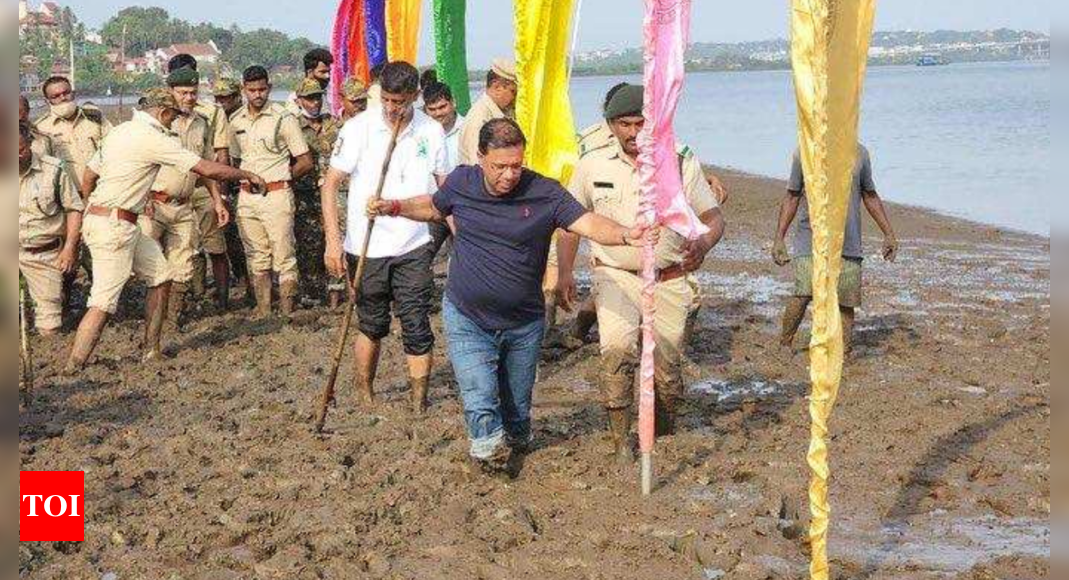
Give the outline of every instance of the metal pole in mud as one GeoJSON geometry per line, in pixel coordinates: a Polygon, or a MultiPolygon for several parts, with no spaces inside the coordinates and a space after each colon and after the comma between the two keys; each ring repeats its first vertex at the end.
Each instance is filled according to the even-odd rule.
{"type": "MultiPolygon", "coordinates": [[[[343,358],[351,328],[357,297],[359,296],[371,235],[375,222],[375,217],[370,217],[368,223],[362,243],[362,250],[358,258],[357,266],[353,280],[353,290],[350,294],[350,302],[347,307],[330,374],[323,392],[315,424],[315,433],[321,433],[324,427],[328,410],[335,397],[335,388],[342,358],[343,358]]],[[[384,185],[404,117],[403,113],[395,122],[390,142],[388,147],[375,193],[372,199],[377,200],[381,198],[384,185]]]]}

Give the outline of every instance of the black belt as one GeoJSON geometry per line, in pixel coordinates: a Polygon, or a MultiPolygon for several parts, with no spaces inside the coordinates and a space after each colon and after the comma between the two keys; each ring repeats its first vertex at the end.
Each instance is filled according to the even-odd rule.
{"type": "Polygon", "coordinates": [[[42,254],[52,252],[60,249],[63,245],[63,239],[57,239],[52,242],[39,247],[27,248],[21,249],[24,251],[31,254],[42,254]]]}

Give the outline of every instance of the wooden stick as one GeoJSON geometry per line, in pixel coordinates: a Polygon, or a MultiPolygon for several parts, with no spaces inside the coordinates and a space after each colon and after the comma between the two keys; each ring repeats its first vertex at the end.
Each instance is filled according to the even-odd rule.
{"type": "MultiPolygon", "coordinates": [[[[326,385],[323,391],[319,409],[316,417],[315,432],[320,434],[324,427],[328,409],[335,396],[336,384],[341,362],[345,352],[350,331],[357,298],[360,292],[372,230],[376,219],[372,217],[368,221],[353,281],[353,291],[350,295],[350,302],[347,306],[340,337],[339,337],[331,371],[326,385]]],[[[386,178],[403,121],[403,115],[395,123],[375,194],[372,199],[377,200],[381,198],[386,178]]]]}
{"type": "Polygon", "coordinates": [[[19,285],[20,340],[20,354],[22,365],[22,380],[27,396],[33,389],[34,378],[33,373],[33,362],[32,349],[29,338],[28,320],[26,310],[26,288],[24,280],[20,276],[19,285]]]}

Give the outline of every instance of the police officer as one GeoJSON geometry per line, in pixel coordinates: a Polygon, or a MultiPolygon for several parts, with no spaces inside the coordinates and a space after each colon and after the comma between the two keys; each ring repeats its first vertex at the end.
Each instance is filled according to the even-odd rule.
{"type": "MultiPolygon", "coordinates": [[[[225,224],[218,223],[215,197],[206,184],[198,184],[191,197],[192,208],[197,220],[199,235],[199,246],[194,256],[194,270],[190,288],[194,296],[201,296],[204,292],[206,273],[205,253],[210,257],[216,292],[216,306],[222,310],[227,310],[229,299],[229,265],[227,259],[224,232],[225,224]]],[[[196,101],[195,111],[207,120],[209,143],[215,161],[229,165],[229,135],[227,113],[219,104],[208,101],[196,101]]],[[[168,61],[167,68],[169,75],[184,68],[198,71],[198,64],[194,56],[181,52],[168,61]]]]}
{"type": "MultiPolygon", "coordinates": [[[[215,258],[219,249],[224,247],[233,273],[244,281],[245,289],[244,301],[249,308],[255,305],[255,293],[253,289],[251,277],[248,272],[244,249],[236,224],[233,219],[229,225],[222,229],[222,243],[218,238],[218,233],[212,229],[213,222],[208,223],[201,219],[202,246],[208,254],[212,255],[213,275],[216,276],[217,306],[224,310],[229,308],[229,290],[223,287],[229,286],[229,272],[220,271],[215,258]],[[226,283],[220,283],[221,275],[227,275],[226,283]]],[[[212,94],[216,105],[221,107],[227,118],[243,106],[241,83],[231,78],[220,77],[212,84],[212,94]]],[[[232,184],[221,184],[224,197],[231,211],[231,218],[235,215],[236,191],[232,184]]],[[[227,122],[227,141],[229,144],[229,122],[227,122]]]]}
{"type": "Polygon", "coordinates": [[[72,169],[76,187],[84,198],[85,192],[81,189],[85,171],[89,161],[112,126],[99,109],[90,105],[80,106],[75,103],[75,93],[66,77],[54,76],[46,80],[42,86],[42,91],[50,111],[33,123],[36,129],[51,139],[56,156],[72,169]]]}
{"type": "MultiPolygon", "coordinates": [[[[168,318],[176,327],[180,327],[189,285],[194,275],[194,259],[200,250],[200,225],[190,201],[198,182],[197,176],[187,172],[180,172],[171,167],[162,167],[150,192],[152,200],[146,208],[146,213],[140,216],[140,225],[144,233],[161,244],[171,270],[172,282],[168,318]]],[[[209,118],[196,110],[200,74],[190,68],[181,68],[169,73],[167,83],[180,108],[181,114],[172,124],[171,131],[177,135],[182,147],[204,159],[215,159],[209,118]]],[[[229,213],[223,202],[216,182],[208,180],[204,185],[209,192],[214,221],[224,225],[229,221],[229,213]]]]}
{"type": "Polygon", "coordinates": [[[479,133],[483,125],[489,120],[504,117],[515,119],[514,106],[518,89],[514,61],[495,58],[487,75],[485,92],[470,108],[459,138],[459,165],[473,165],[478,163],[478,151],[479,133]]]}
{"type": "Polygon", "coordinates": [[[62,162],[54,157],[37,155],[33,147],[34,136],[30,124],[24,121],[19,123],[19,270],[25,279],[35,308],[35,326],[42,335],[53,335],[62,327],[62,299],[64,274],[71,272],[76,264],[84,204],[62,162]]]}
{"type": "MultiPolygon", "coordinates": [[[[685,163],[683,173],[684,192],[692,209],[711,230],[692,242],[665,230],[656,248],[657,270],[655,336],[657,430],[660,435],[673,432],[675,400],[683,393],[679,366],[686,316],[696,296],[686,274],[699,268],[706,255],[719,240],[724,230],[723,217],[697,162],[685,163]]],[[[629,435],[633,385],[641,323],[641,250],[637,248],[608,247],[593,243],[594,278],[601,345],[600,386],[609,415],[611,432],[618,460],[628,462],[631,458],[629,435]]],[[[625,225],[635,222],[641,198],[637,159],[638,149],[636,138],[644,123],[642,115],[643,88],[630,85],[618,90],[610,100],[604,115],[615,138],[615,145],[588,152],[577,164],[569,188],[582,205],[625,225]]],[[[557,286],[560,301],[569,306],[575,297],[574,264],[578,240],[570,234],[563,234],[560,246],[560,279],[557,286]]]]}
{"type": "Polygon", "coordinates": [[[171,272],[159,244],[141,232],[137,225],[139,217],[150,200],[150,191],[162,167],[170,167],[180,173],[191,171],[204,178],[231,181],[244,180],[260,191],[267,184],[257,175],[208,160],[183,148],[170,128],[182,112],[178,103],[169,89],[152,89],[145,94],[141,110],[135,111],[132,119],[111,131],[87,167],[84,183],[88,197],[83,233],[95,265],[95,274],[88,302],[89,309],[79,326],[65,372],[69,375],[80,370],[91,355],[108,319],[116,310],[122,289],[133,274],[144,280],[149,288],[146,298],[145,360],[156,360],[161,356],[160,337],[170,292],[171,272]]]}
{"type": "Polygon", "coordinates": [[[265,317],[271,314],[272,270],[279,278],[279,309],[283,316],[289,316],[294,311],[299,281],[298,267],[295,250],[294,225],[295,204],[292,183],[314,169],[314,163],[297,119],[281,105],[269,101],[271,86],[266,68],[253,65],[243,72],[243,88],[247,103],[230,118],[231,157],[239,162],[241,168],[262,175],[268,181],[265,191],[256,191],[246,183],[241,184],[237,207],[237,221],[253,281],[257,302],[256,316],[265,317]]]}
{"type": "MultiPolygon", "coordinates": [[[[298,261],[301,266],[301,286],[303,295],[313,299],[321,299],[327,289],[328,276],[322,258],[325,249],[320,198],[320,185],[329,167],[330,157],[337,139],[340,125],[330,114],[323,111],[325,89],[316,79],[305,78],[296,86],[295,101],[299,109],[299,122],[303,136],[313,156],[315,169],[293,182],[297,205],[295,228],[298,261]]],[[[340,301],[340,296],[336,294],[333,301],[340,301]]],[[[340,290],[344,291],[344,281],[340,290]]]]}

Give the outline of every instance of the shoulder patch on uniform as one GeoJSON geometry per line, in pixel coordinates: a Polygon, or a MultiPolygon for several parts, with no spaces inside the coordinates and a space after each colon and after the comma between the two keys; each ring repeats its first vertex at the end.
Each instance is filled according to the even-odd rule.
{"type": "Polygon", "coordinates": [[[64,163],[63,160],[53,156],[47,155],[43,155],[38,158],[42,163],[50,165],[57,167],[63,167],[64,163]]]}
{"type": "Polygon", "coordinates": [[[614,142],[609,142],[600,145],[596,147],[588,147],[585,145],[581,145],[581,150],[579,156],[583,158],[594,153],[600,152],[605,150],[609,148],[609,146],[614,144],[614,142]]]}
{"type": "Polygon", "coordinates": [[[677,152],[680,157],[686,159],[693,157],[694,153],[692,149],[687,145],[678,145],[677,148],[677,152]]]}
{"type": "Polygon", "coordinates": [[[102,110],[91,104],[84,104],[81,109],[85,117],[96,124],[103,124],[104,120],[104,115],[102,110]]]}

